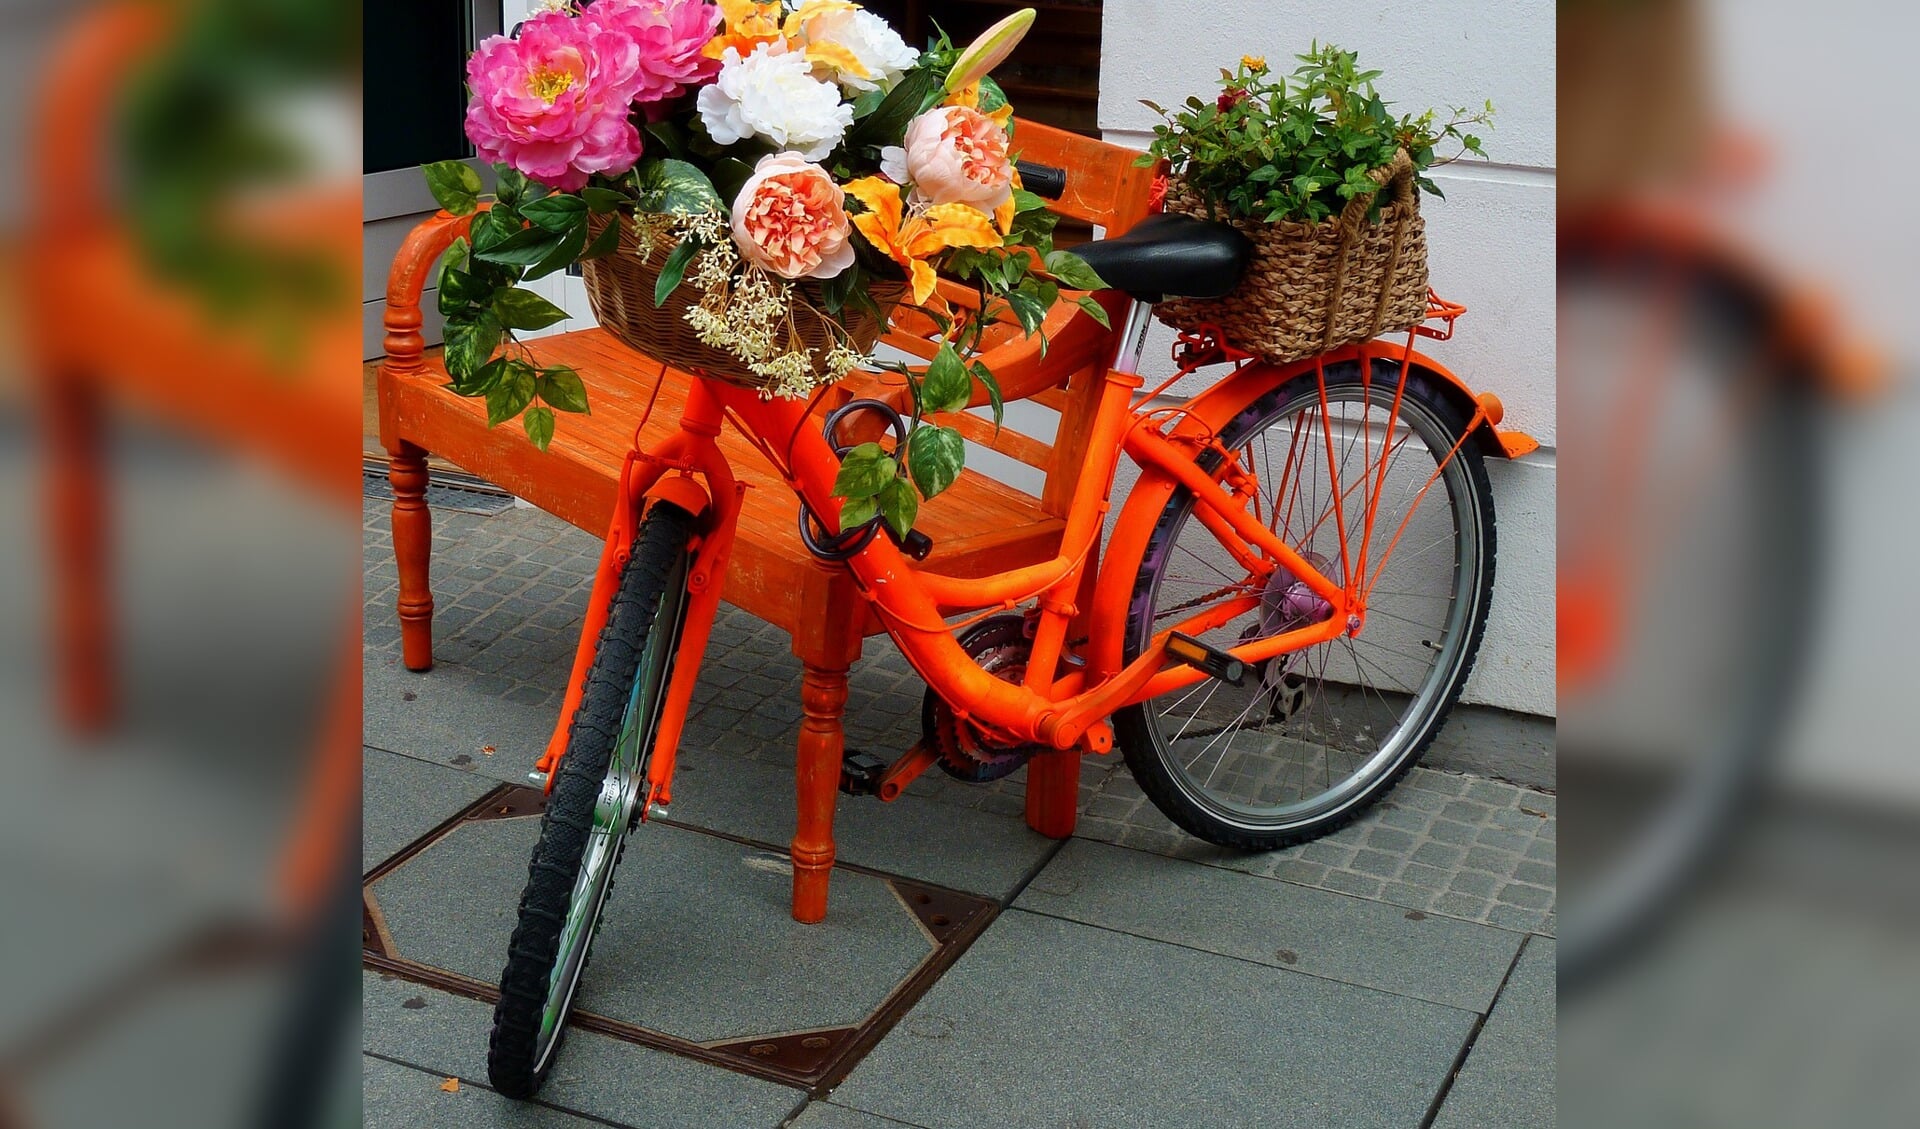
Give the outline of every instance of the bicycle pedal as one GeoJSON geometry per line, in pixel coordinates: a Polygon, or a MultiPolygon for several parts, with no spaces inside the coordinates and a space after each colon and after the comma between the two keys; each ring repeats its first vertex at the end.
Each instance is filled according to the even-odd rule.
{"type": "Polygon", "coordinates": [[[839,789],[842,793],[857,796],[878,794],[882,776],[889,765],[873,754],[858,750],[846,750],[843,755],[839,784],[839,789]]]}
{"type": "Polygon", "coordinates": [[[1245,663],[1231,655],[1183,633],[1175,631],[1169,635],[1166,646],[1166,653],[1178,662],[1200,670],[1212,677],[1237,686],[1243,685],[1247,668],[1245,663]]]}

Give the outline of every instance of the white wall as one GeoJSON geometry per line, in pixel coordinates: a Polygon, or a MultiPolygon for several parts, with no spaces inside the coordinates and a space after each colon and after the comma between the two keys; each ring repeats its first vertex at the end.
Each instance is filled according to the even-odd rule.
{"type": "MultiPolygon", "coordinates": [[[[1221,67],[1233,67],[1243,54],[1261,55],[1278,70],[1317,39],[1357,51],[1364,66],[1383,70],[1380,89],[1403,112],[1493,101],[1498,114],[1484,141],[1493,163],[1458,164],[1433,171],[1447,199],[1424,198],[1433,284],[1440,293],[1471,308],[1451,343],[1426,342],[1431,354],[1477,389],[1498,393],[1507,408],[1506,423],[1540,439],[1542,451],[1519,462],[1491,466],[1498,519],[1499,553],[1494,607],[1467,700],[1538,714],[1554,713],[1555,327],[1554,278],[1554,8],[1546,3],[1512,4],[1497,0],[1428,0],[1420,5],[1327,0],[1105,0],[1099,122],[1109,141],[1144,147],[1156,118],[1138,99],[1170,104],[1215,89],[1221,67]]],[[[1170,373],[1171,332],[1161,328],[1150,344],[1149,372],[1170,373]]]]}

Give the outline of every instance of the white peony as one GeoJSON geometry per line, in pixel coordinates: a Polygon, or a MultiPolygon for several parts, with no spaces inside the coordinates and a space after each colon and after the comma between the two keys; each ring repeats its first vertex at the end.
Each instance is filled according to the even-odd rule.
{"type": "Polygon", "coordinates": [[[787,51],[784,43],[760,43],[743,59],[733,47],[726,50],[716,81],[700,89],[696,107],[711,137],[724,146],[755,136],[764,138],[779,148],[796,152],[809,161],[821,160],[833,150],[852,123],[852,107],[844,103],[836,86],[815,79],[804,55],[787,51]]]}
{"type": "Polygon", "coordinates": [[[803,28],[808,45],[829,44],[842,48],[856,60],[862,74],[837,67],[833,68],[841,84],[849,91],[891,90],[905,71],[918,62],[919,52],[910,47],[884,19],[864,10],[833,10],[806,19],[803,28]]]}

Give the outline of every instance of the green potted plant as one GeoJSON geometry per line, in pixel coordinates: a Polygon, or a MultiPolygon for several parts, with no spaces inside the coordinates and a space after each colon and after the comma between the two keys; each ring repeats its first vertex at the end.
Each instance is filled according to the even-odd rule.
{"type": "Polygon", "coordinates": [[[1144,102],[1164,119],[1140,164],[1168,162],[1165,210],[1231,222],[1255,242],[1255,256],[1235,293],[1215,300],[1173,299],[1155,308],[1160,319],[1183,330],[1217,326],[1238,346],[1277,362],[1296,360],[1418,323],[1426,316],[1428,294],[1424,227],[1418,208],[1419,192],[1442,195],[1425,171],[1467,153],[1486,156],[1473,128],[1491,123],[1492,102],[1477,110],[1455,108],[1443,123],[1435,112],[1395,117],[1374,86],[1381,72],[1359,70],[1356,53],[1315,43],[1291,75],[1282,75],[1251,55],[1222,74],[1221,91],[1211,103],[1195,96],[1175,111],[1144,102]],[[1456,150],[1442,159],[1437,149],[1450,143],[1456,150]]]}

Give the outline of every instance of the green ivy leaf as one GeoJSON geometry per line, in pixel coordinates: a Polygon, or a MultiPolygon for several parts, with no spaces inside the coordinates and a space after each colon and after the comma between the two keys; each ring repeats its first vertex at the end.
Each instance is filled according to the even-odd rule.
{"type": "Polygon", "coordinates": [[[694,213],[713,210],[725,210],[725,205],[712,183],[700,169],[684,161],[672,158],[657,158],[642,162],[637,172],[640,191],[639,206],[641,210],[653,213],[694,213]]]}
{"type": "Polygon", "coordinates": [[[515,232],[505,240],[490,248],[476,251],[475,256],[484,261],[511,266],[529,266],[541,261],[562,243],[564,237],[537,227],[528,227],[515,232]]]}
{"type": "Polygon", "coordinates": [[[591,214],[604,214],[616,211],[629,199],[620,192],[597,186],[586,186],[578,193],[591,214]]]}
{"type": "Polygon", "coordinates": [[[1068,288],[1090,291],[1108,288],[1106,282],[1079,256],[1069,251],[1057,250],[1047,255],[1045,261],[1048,273],[1068,288]]]}
{"type": "Polygon", "coordinates": [[[450,376],[457,382],[471,384],[480,370],[492,357],[503,335],[503,327],[492,311],[484,311],[474,317],[449,319],[445,327],[443,360],[450,376]]]}
{"type": "Polygon", "coordinates": [[[912,528],[917,516],[919,500],[911,484],[902,479],[895,478],[882,487],[877,497],[879,511],[897,536],[904,537],[912,528]]]}
{"type": "Polygon", "coordinates": [[[536,406],[528,409],[523,417],[523,425],[530,440],[536,448],[543,452],[547,451],[555,430],[555,417],[553,412],[547,408],[536,406]]]}
{"type": "Polygon", "coordinates": [[[473,305],[488,304],[495,288],[491,285],[462,270],[456,269],[443,270],[438,283],[437,299],[439,310],[444,316],[452,317],[473,305]]]}
{"type": "Polygon", "coordinates": [[[550,232],[565,232],[575,225],[583,221],[587,211],[587,203],[579,196],[562,193],[556,193],[525,204],[518,209],[525,220],[536,226],[550,232]]]}
{"type": "Polygon", "coordinates": [[[537,395],[544,402],[560,410],[577,413],[584,413],[589,411],[585,386],[575,369],[565,365],[553,365],[541,370],[536,382],[537,395]]]}
{"type": "Polygon", "coordinates": [[[701,248],[701,244],[696,238],[688,237],[678,243],[663,264],[656,284],[654,299],[657,307],[662,306],[670,292],[679,285],[689,264],[701,248]]]}
{"type": "Polygon", "coordinates": [[[863,524],[873,519],[878,511],[878,496],[871,496],[863,498],[848,499],[843,502],[839,517],[839,528],[843,532],[863,524]]]}
{"type": "Polygon", "coordinates": [[[492,167],[496,177],[496,196],[501,203],[510,206],[519,202],[525,195],[529,181],[525,175],[510,165],[496,162],[492,167]]]}
{"type": "Polygon", "coordinates": [[[1006,294],[1005,298],[1024,332],[1030,336],[1037,333],[1047,313],[1047,308],[1035,295],[1017,290],[1006,294]]]}
{"type": "Polygon", "coordinates": [[[471,214],[476,210],[483,185],[478,173],[463,160],[449,160],[423,165],[423,172],[430,191],[441,208],[453,215],[460,216],[471,214]]]}
{"type": "MultiPolygon", "coordinates": [[[[1003,395],[999,385],[989,366],[984,361],[976,360],[970,365],[974,378],[987,390],[992,413],[996,428],[1002,424],[1004,415],[1004,404],[1003,395]]],[[[1042,354],[1044,356],[1048,339],[1042,336],[1042,354]]]]}
{"type": "Polygon", "coordinates": [[[495,358],[484,365],[469,380],[451,379],[447,386],[458,395],[470,397],[482,395],[504,373],[508,360],[504,356],[495,358]]]}
{"type": "Polygon", "coordinates": [[[603,257],[614,252],[617,248],[620,225],[616,217],[606,222],[599,233],[584,250],[580,257],[581,261],[603,257]]]}
{"type": "Polygon", "coordinates": [[[526,271],[525,278],[529,280],[537,279],[566,268],[581,258],[587,235],[587,228],[583,222],[567,230],[549,252],[526,271]]]}
{"type": "Polygon", "coordinates": [[[945,490],[957,479],[964,462],[964,442],[958,430],[943,426],[925,425],[914,430],[909,446],[907,462],[910,475],[924,497],[931,499],[945,490]]]}
{"type": "Polygon", "coordinates": [[[567,318],[566,312],[542,296],[530,290],[514,287],[503,291],[495,296],[492,303],[494,312],[504,326],[511,329],[532,330],[543,329],[567,318]]]}
{"type": "Polygon", "coordinates": [[[474,218],[471,229],[474,254],[496,248],[521,231],[522,226],[515,212],[506,207],[498,205],[474,218]]]}
{"type": "Polygon", "coordinates": [[[957,410],[966,406],[971,398],[972,377],[951,343],[944,343],[929,364],[921,383],[920,397],[922,412],[931,413],[957,410]]]}
{"type": "Polygon", "coordinates": [[[524,361],[512,360],[507,363],[503,373],[485,392],[488,409],[488,426],[492,427],[519,414],[531,404],[535,391],[535,375],[532,366],[524,361]]]}
{"type": "Polygon", "coordinates": [[[888,483],[898,479],[898,465],[877,442],[866,442],[853,447],[843,459],[834,484],[833,496],[852,499],[875,497],[888,483]]]}
{"type": "Polygon", "coordinates": [[[1103,327],[1111,329],[1110,320],[1106,310],[1090,295],[1082,295],[1078,300],[1079,307],[1103,327]]]}
{"type": "Polygon", "coordinates": [[[850,152],[866,146],[881,146],[897,142],[909,121],[920,113],[924,101],[945,78],[930,68],[920,67],[908,73],[871,113],[858,120],[843,141],[842,148],[850,152]]]}

